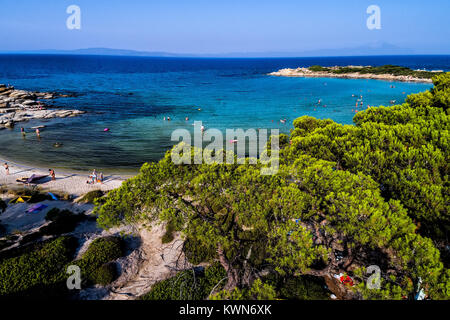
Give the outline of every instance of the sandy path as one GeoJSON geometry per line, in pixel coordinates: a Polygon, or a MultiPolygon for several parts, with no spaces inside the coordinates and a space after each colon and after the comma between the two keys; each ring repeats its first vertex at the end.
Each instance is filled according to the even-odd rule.
{"type": "Polygon", "coordinates": [[[186,260],[182,251],[183,242],[178,234],[171,243],[165,244],[161,244],[161,238],[165,231],[164,225],[154,225],[150,230],[142,228],[138,230],[130,226],[104,231],[100,234],[90,237],[79,251],[80,256],[87,247],[91,241],[97,237],[124,232],[132,236],[127,241],[131,248],[130,252],[125,256],[116,260],[120,271],[120,276],[110,285],[106,287],[97,286],[91,287],[81,291],[79,297],[82,300],[133,300],[148,292],[155,283],[175,275],[178,271],[187,269],[191,266],[186,260]]]}
{"type": "Polygon", "coordinates": [[[165,244],[161,244],[161,238],[165,231],[165,227],[161,225],[152,226],[151,230],[141,229],[139,234],[142,245],[128,256],[118,261],[122,269],[122,274],[112,285],[108,295],[102,298],[106,300],[125,300],[134,299],[148,292],[155,283],[175,275],[179,271],[190,267],[182,251],[183,242],[178,235],[171,243],[165,244]]]}

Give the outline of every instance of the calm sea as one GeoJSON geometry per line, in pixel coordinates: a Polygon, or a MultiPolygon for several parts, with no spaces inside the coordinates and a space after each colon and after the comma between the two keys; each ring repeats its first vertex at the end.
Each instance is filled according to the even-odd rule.
{"type": "Polygon", "coordinates": [[[313,78],[290,78],[272,77],[265,74],[282,68],[316,65],[376,65],[393,64],[429,70],[441,69],[450,71],[450,56],[405,56],[247,59],[205,59],[51,55],[0,55],[0,83],[10,84],[19,89],[73,93],[74,97],[56,99],[53,103],[64,108],[74,108],[87,111],[86,115],[75,118],[28,122],[0,131],[0,156],[22,163],[48,167],[61,167],[79,170],[101,169],[106,171],[123,170],[137,170],[144,162],[159,160],[173,143],[170,139],[172,131],[179,128],[193,129],[192,121],[202,121],[206,128],[216,128],[225,132],[226,128],[258,128],[277,129],[288,134],[294,119],[305,114],[319,118],[330,118],[339,123],[352,124],[356,100],[352,95],[363,95],[364,107],[368,105],[388,105],[392,99],[401,104],[408,94],[420,92],[430,88],[431,84],[395,83],[395,88],[391,88],[392,83],[386,81],[313,78]],[[30,132],[24,140],[19,132],[22,125],[27,130],[39,123],[47,126],[41,132],[41,141],[30,132]],[[62,148],[53,148],[55,142],[64,143],[62,148]],[[173,120],[168,122],[162,119],[168,116],[173,120]],[[279,119],[288,119],[284,125],[279,119]],[[110,128],[110,132],[104,132],[103,128],[110,128]],[[320,98],[321,106],[316,105],[320,98]]]}

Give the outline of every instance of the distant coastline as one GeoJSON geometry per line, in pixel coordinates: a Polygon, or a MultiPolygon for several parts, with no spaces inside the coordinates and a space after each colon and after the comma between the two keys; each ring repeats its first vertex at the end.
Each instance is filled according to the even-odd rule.
{"type": "Polygon", "coordinates": [[[387,65],[389,66],[374,67],[370,66],[338,66],[332,67],[312,66],[308,68],[286,68],[267,74],[271,76],[294,77],[309,77],[313,78],[317,77],[332,78],[355,79],[368,79],[394,81],[409,82],[432,83],[432,76],[444,72],[441,70],[434,71],[414,70],[403,67],[387,65]]]}

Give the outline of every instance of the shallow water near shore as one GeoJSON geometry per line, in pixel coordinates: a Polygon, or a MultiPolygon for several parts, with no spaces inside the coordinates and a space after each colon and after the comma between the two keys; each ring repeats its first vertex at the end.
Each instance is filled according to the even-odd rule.
{"type": "Polygon", "coordinates": [[[88,111],[86,115],[74,118],[43,120],[18,123],[15,128],[0,130],[0,156],[22,163],[45,167],[57,167],[83,171],[95,168],[107,171],[135,172],[145,161],[158,161],[172,145],[171,134],[175,129],[183,128],[193,131],[193,121],[202,121],[206,129],[215,128],[219,129],[254,128],[278,129],[284,133],[289,133],[294,119],[303,115],[308,115],[323,119],[328,118],[343,124],[352,124],[357,96],[363,95],[363,110],[368,106],[389,105],[392,99],[401,104],[408,94],[420,92],[431,88],[432,84],[416,83],[403,83],[374,80],[359,80],[316,78],[286,78],[267,76],[267,73],[283,68],[315,65],[367,65],[398,64],[406,67],[449,70],[450,56],[314,58],[284,59],[188,59],[124,57],[74,56],[0,55],[0,83],[11,84],[18,89],[75,93],[75,97],[54,99],[53,103],[58,106],[88,111]],[[37,125],[45,125],[38,140],[31,127],[37,125]],[[28,134],[23,138],[20,132],[22,126],[28,134]],[[64,145],[59,148],[52,147],[56,141],[64,145]],[[168,116],[172,118],[171,122],[162,120],[168,116]],[[279,119],[287,119],[286,123],[281,123],[279,119]]]}

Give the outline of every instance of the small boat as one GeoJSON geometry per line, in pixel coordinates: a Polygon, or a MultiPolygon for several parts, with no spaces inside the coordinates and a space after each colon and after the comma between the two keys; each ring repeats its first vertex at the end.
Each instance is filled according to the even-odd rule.
{"type": "Polygon", "coordinates": [[[63,144],[58,142],[57,142],[53,144],[53,147],[57,148],[63,146],[63,144]]]}

